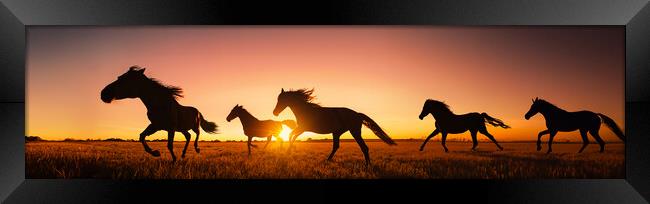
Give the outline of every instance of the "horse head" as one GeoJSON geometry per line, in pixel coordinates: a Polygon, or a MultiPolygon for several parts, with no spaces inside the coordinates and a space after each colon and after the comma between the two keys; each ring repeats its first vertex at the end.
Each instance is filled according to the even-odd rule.
{"type": "Polygon", "coordinates": [[[277,116],[288,106],[288,99],[283,88],[282,87],[281,92],[278,96],[277,102],[273,112],[274,115],[277,116]]]}
{"type": "Polygon", "coordinates": [[[239,115],[239,114],[243,107],[244,106],[241,106],[237,104],[231,111],[227,117],[226,119],[228,123],[229,122],[234,119],[240,116],[239,115]]]}
{"type": "Polygon", "coordinates": [[[114,100],[118,100],[126,98],[136,98],[140,95],[139,87],[147,78],[144,74],[145,68],[141,68],[137,66],[131,66],[127,72],[119,76],[117,80],[107,85],[101,92],[101,100],[106,103],[110,103],[114,100]]]}
{"type": "Polygon", "coordinates": [[[420,114],[419,115],[419,119],[422,120],[429,114],[431,113],[431,105],[430,100],[426,100],[423,106],[420,114]]]}
{"type": "Polygon", "coordinates": [[[532,99],[532,104],[529,110],[525,115],[525,119],[528,120],[533,116],[540,112],[540,99],[536,97],[535,99],[532,99]]]}
{"type": "Polygon", "coordinates": [[[447,115],[452,113],[448,105],[441,101],[430,99],[426,99],[425,103],[419,116],[421,120],[429,114],[431,114],[435,119],[435,117],[447,115]]]}

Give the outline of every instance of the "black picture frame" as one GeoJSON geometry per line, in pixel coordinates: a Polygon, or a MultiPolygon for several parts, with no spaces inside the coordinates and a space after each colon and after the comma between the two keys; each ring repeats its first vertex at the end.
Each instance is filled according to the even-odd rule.
{"type": "Polygon", "coordinates": [[[226,202],[226,198],[239,200],[296,201],[297,197],[337,200],[352,198],[383,201],[394,200],[405,202],[415,199],[426,199],[434,202],[438,199],[451,199],[455,202],[469,201],[517,203],[646,203],[650,196],[650,137],[643,133],[650,132],[650,89],[646,88],[650,79],[650,7],[647,0],[627,1],[604,0],[538,1],[505,0],[389,1],[318,1],[285,2],[215,1],[122,0],[103,1],[40,0],[1,0],[0,9],[0,153],[0,200],[7,203],[61,203],[134,202],[138,200],[171,202],[192,199],[205,199],[209,202],[226,202]],[[626,45],[625,114],[627,139],[626,144],[626,179],[480,180],[329,180],[321,181],[299,180],[133,180],[126,181],[91,179],[25,179],[24,143],[25,123],[25,101],[26,25],[81,25],[85,26],[124,25],[406,25],[485,26],[526,25],[549,26],[602,25],[625,27],[626,45]]]}

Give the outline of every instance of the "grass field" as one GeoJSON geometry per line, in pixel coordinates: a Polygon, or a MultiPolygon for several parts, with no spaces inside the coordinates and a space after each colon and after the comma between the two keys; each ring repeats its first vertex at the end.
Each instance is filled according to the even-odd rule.
{"type": "Polygon", "coordinates": [[[282,149],[278,143],[272,143],[266,150],[262,149],[263,143],[256,142],[260,148],[254,149],[251,157],[247,158],[246,145],[242,142],[198,142],[202,152],[198,155],[190,145],[185,159],[180,159],[183,142],[175,142],[175,151],[180,160],[173,164],[164,142],[149,142],[150,147],[161,151],[162,156],[157,158],[145,153],[139,142],[30,142],[26,144],[26,178],[96,178],[119,179],[286,179],[298,178],[315,179],[361,178],[365,179],[388,178],[460,179],[564,178],[624,178],[624,143],[607,144],[605,153],[598,153],[598,144],[592,144],[581,154],[576,153],[581,144],[554,144],[554,153],[545,155],[546,143],[542,152],[535,151],[535,143],[502,143],[505,151],[496,151],[495,145],[488,143],[480,143],[478,152],[470,152],[471,143],[447,142],[450,153],[444,153],[439,142],[430,142],[423,152],[418,151],[421,141],[415,141],[398,141],[398,146],[391,146],[375,141],[368,142],[372,164],[366,168],[362,154],[355,142],[342,142],[340,148],[331,162],[325,161],[331,150],[332,142],[298,142],[293,152],[286,153],[287,142],[282,149]]]}

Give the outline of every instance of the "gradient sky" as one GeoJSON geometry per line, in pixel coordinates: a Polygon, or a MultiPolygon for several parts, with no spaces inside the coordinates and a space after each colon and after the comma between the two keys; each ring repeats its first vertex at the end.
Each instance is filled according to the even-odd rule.
{"type": "MultiPolygon", "coordinates": [[[[288,108],[278,117],[271,115],[280,89],[315,88],[316,101],[324,106],[347,107],[370,116],[393,138],[425,138],[434,128],[434,119],[430,116],[421,121],[418,117],[425,99],[430,98],[445,101],[455,113],[484,112],[503,120],[513,128],[506,130],[489,126],[488,130],[499,140],[536,140],[537,133],[545,128],[543,116],[538,115],[527,122],[523,116],[537,95],[569,111],[590,110],[606,114],[624,128],[624,29],[620,27],[515,27],[325,26],[305,27],[275,26],[176,26],[117,27],[28,27],[27,76],[27,134],[53,140],[66,138],[90,139],[115,137],[136,140],[139,134],[149,123],[144,105],[137,99],[128,99],[106,104],[100,100],[100,90],[126,71],[131,64],[147,67],[145,74],[168,84],[183,87],[185,97],[179,100],[180,104],[197,107],[209,121],[217,122],[221,134],[202,134],[202,140],[245,140],[239,119],[228,122],[224,119],[235,104],[242,105],[258,118],[280,120],[294,117],[288,108]]],[[[579,141],[580,137],[575,133],[559,133],[555,140],[579,141]]],[[[617,141],[609,129],[602,125],[601,134],[607,141],[617,141]]],[[[298,139],[332,138],[331,136],[306,133],[298,139]]],[[[166,139],[166,133],[161,131],[147,139],[166,139]]],[[[363,137],[377,139],[368,128],[363,128],[363,137]]],[[[470,139],[468,133],[448,137],[470,139]]],[[[352,138],[347,132],[342,138],[352,138]]],[[[177,140],[185,140],[177,133],[177,140]]]]}

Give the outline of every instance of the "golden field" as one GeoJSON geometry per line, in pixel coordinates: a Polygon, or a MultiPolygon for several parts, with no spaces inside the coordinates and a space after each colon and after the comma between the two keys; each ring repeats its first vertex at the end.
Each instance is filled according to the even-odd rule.
{"type": "Polygon", "coordinates": [[[505,151],[497,151],[493,143],[480,143],[478,152],[470,152],[471,143],[459,142],[447,142],[450,152],[444,153],[439,142],[429,142],[423,152],[418,151],[422,141],[418,140],[397,140],[398,146],[390,146],[378,141],[368,141],[372,163],[369,167],[365,165],[362,154],[357,144],[349,141],[341,142],[341,146],[331,162],[326,161],[332,146],[331,141],[305,142],[296,142],[296,148],[290,153],[286,152],[287,142],[281,148],[278,142],[271,143],[268,148],[262,149],[264,142],[255,142],[259,148],[254,149],[251,158],[247,157],[246,142],[218,142],[198,141],[202,152],[198,155],[190,142],[185,159],[180,158],[184,142],[175,142],[174,150],[179,160],[173,164],[165,142],[148,142],[152,149],[161,151],[162,156],[157,158],[145,153],[140,142],[26,142],[26,178],[94,178],[117,179],[370,179],[393,178],[442,179],[507,179],[530,178],[624,178],[624,144],[618,143],[606,144],[606,153],[598,153],[598,144],[592,144],[581,154],[576,153],[581,144],[559,143],[553,145],[554,153],[545,154],[547,146],[545,142],[542,151],[536,152],[534,143],[502,143],[505,151]]]}

